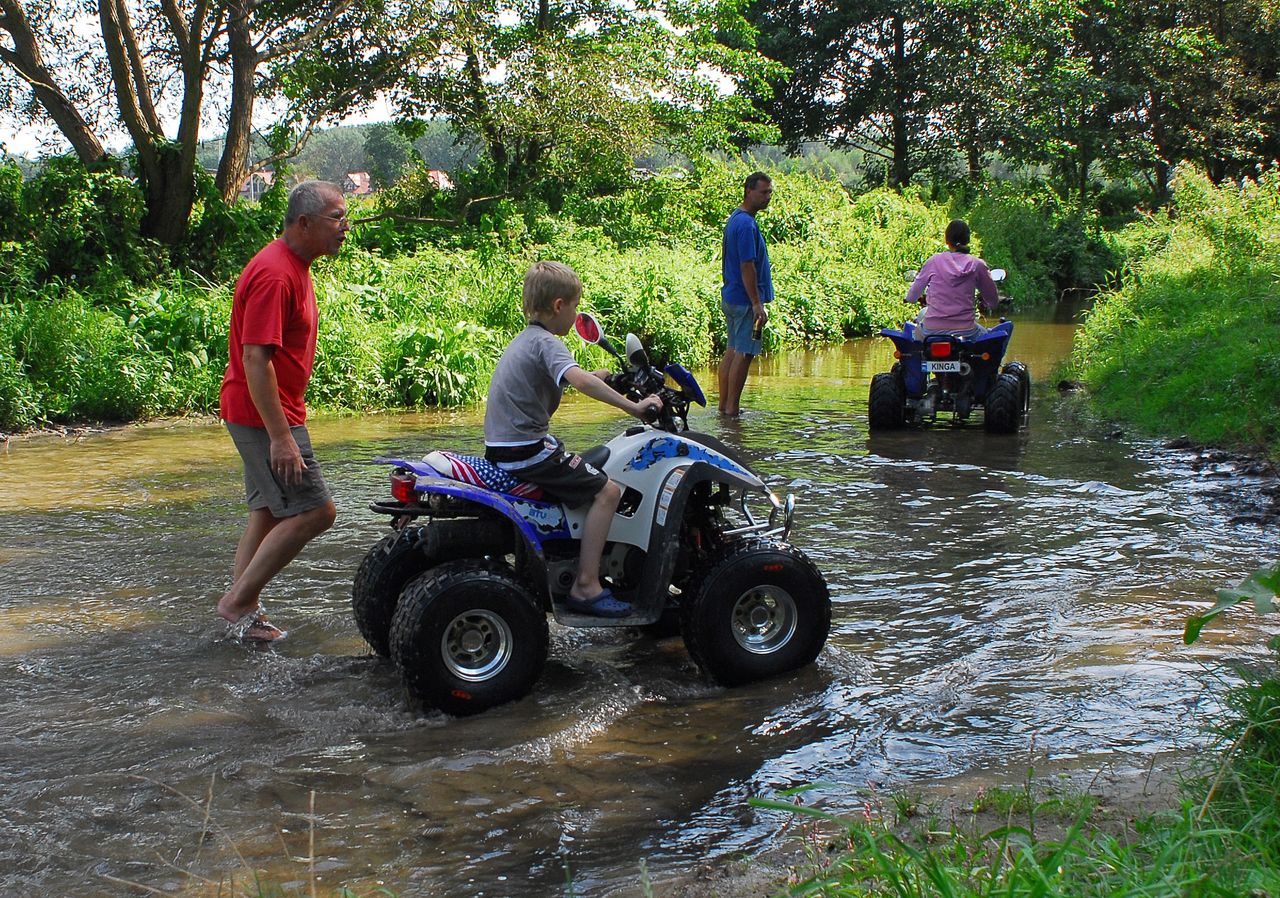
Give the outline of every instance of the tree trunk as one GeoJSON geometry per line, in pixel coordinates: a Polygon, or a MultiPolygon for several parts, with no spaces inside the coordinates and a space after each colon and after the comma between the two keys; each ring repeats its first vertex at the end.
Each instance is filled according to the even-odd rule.
{"type": "Polygon", "coordinates": [[[244,2],[234,2],[230,5],[227,25],[232,65],[231,99],[225,143],[216,178],[216,186],[224,201],[230,203],[236,198],[247,175],[251,148],[251,125],[255,93],[255,75],[258,64],[258,55],[253,45],[249,25],[249,9],[244,2]]]}
{"type": "Polygon", "coordinates": [[[893,84],[894,96],[891,123],[893,154],[893,165],[892,186],[901,188],[909,182],[911,175],[908,153],[907,112],[907,90],[904,82],[906,65],[904,20],[901,15],[895,14],[892,19],[893,47],[893,84]]]}
{"type": "Polygon", "coordinates": [[[87,122],[56,83],[53,74],[45,64],[36,39],[21,3],[16,0],[0,0],[0,32],[7,32],[14,43],[12,48],[0,47],[0,61],[12,67],[17,74],[32,87],[37,100],[46,111],[73,148],[81,162],[88,165],[98,162],[106,156],[105,149],[87,122]]]}

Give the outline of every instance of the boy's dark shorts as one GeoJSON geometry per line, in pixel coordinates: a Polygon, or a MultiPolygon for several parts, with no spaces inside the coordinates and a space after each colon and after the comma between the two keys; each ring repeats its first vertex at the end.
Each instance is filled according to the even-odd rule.
{"type": "Polygon", "coordinates": [[[290,486],[283,485],[275,477],[270,464],[270,439],[266,429],[224,422],[244,462],[244,480],[247,504],[251,510],[268,509],[274,518],[286,518],[317,508],[333,499],[313,452],[308,432],[304,425],[292,426],[290,430],[301,452],[304,468],[301,482],[290,486]]]}
{"type": "Polygon", "coordinates": [[[571,507],[577,507],[591,502],[609,481],[608,476],[576,454],[570,453],[561,445],[549,457],[530,466],[509,472],[520,479],[541,487],[557,500],[571,507]]]}

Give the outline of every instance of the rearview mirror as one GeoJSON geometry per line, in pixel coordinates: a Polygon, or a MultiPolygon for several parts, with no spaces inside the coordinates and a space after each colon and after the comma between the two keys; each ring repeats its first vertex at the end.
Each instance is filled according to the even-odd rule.
{"type": "Polygon", "coordinates": [[[1006,270],[999,268],[990,270],[991,279],[996,282],[1000,282],[1006,278],[1006,270]]]}
{"type": "Polygon", "coordinates": [[[649,363],[647,354],[639,338],[634,333],[628,333],[626,337],[626,351],[627,359],[633,367],[641,369],[648,367],[649,363]]]}
{"type": "Polygon", "coordinates": [[[577,333],[583,341],[593,345],[598,343],[602,336],[602,330],[597,320],[590,313],[580,312],[576,315],[574,326],[577,333]]]}
{"type": "Polygon", "coordinates": [[[590,313],[579,312],[575,318],[574,327],[580,338],[586,342],[600,347],[607,352],[625,362],[616,349],[604,334],[597,320],[590,313]]]}

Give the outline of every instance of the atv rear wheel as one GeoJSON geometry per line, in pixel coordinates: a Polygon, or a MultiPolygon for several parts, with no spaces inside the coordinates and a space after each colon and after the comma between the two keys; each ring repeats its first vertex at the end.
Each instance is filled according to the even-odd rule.
{"type": "Polygon", "coordinates": [[[874,375],[870,383],[868,410],[868,422],[870,430],[884,430],[901,428],[905,422],[906,387],[899,372],[888,372],[874,375]]]}
{"type": "Polygon", "coordinates": [[[1022,422],[1024,424],[1029,413],[1031,386],[1031,379],[1027,367],[1021,362],[1013,361],[1004,366],[1003,373],[1012,374],[1019,378],[1022,422]]]}
{"type": "Polygon", "coordinates": [[[985,399],[984,427],[990,433],[1013,433],[1019,428],[1023,415],[1023,388],[1021,380],[1015,373],[1001,373],[985,399]]]}
{"type": "Polygon", "coordinates": [[[549,641],[547,620],[532,592],[510,572],[473,561],[447,563],[420,576],[406,587],[393,620],[390,637],[391,656],[400,670],[409,696],[427,708],[436,708],[452,715],[467,716],[522,697],[531,691],[545,664],[549,641]]]}
{"type": "Polygon", "coordinates": [[[370,550],[361,563],[355,576],[352,596],[353,612],[359,632],[379,656],[390,657],[389,636],[393,616],[403,588],[411,580],[431,567],[434,563],[427,553],[427,527],[410,526],[387,535],[370,550]]]}
{"type": "Polygon", "coordinates": [[[736,544],[710,561],[693,596],[682,607],[681,633],[692,658],[715,680],[725,686],[744,684],[811,664],[827,640],[830,624],[830,603],[826,581],[806,555],[788,544],[759,539],[736,544]]]}

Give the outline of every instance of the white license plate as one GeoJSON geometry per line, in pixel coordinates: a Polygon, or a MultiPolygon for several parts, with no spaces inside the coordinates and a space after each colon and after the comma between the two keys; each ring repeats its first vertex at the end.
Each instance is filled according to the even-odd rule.
{"type": "Polygon", "coordinates": [[[931,373],[958,373],[961,369],[959,361],[951,360],[953,361],[930,361],[926,362],[926,370],[931,373]]]}

